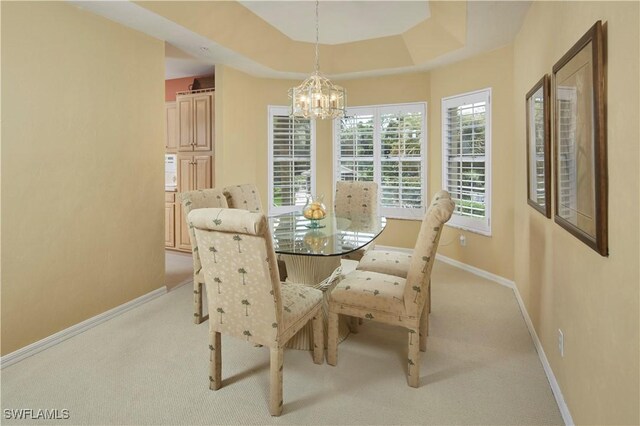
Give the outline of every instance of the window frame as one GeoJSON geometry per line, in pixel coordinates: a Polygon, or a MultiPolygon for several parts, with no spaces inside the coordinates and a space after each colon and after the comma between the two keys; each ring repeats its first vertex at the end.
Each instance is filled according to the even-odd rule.
{"type": "MultiPolygon", "coordinates": [[[[428,174],[427,152],[428,146],[427,111],[427,102],[409,102],[408,103],[386,104],[347,107],[347,116],[354,115],[371,115],[373,119],[373,182],[378,183],[378,210],[379,214],[388,218],[406,220],[422,220],[428,204],[427,196],[428,174]],[[422,114],[421,121],[422,130],[420,138],[420,155],[419,160],[421,167],[421,207],[415,208],[386,207],[382,205],[382,162],[384,158],[381,153],[382,149],[381,138],[381,115],[398,112],[399,108],[402,112],[411,113],[418,112],[422,114]]],[[[340,178],[340,120],[335,118],[332,128],[333,149],[332,153],[333,165],[333,194],[335,194],[336,183],[340,178]]]]}
{"type": "MultiPolygon", "coordinates": [[[[274,146],[273,129],[273,120],[274,116],[290,116],[289,106],[268,105],[268,123],[268,196],[267,200],[268,206],[268,215],[270,216],[300,211],[304,205],[282,206],[275,206],[273,202],[274,190],[274,159],[273,150],[274,146]]],[[[310,187],[310,196],[314,195],[316,190],[316,125],[315,120],[309,119],[310,123],[310,168],[311,172],[310,187]]]]}
{"type": "Polygon", "coordinates": [[[492,197],[492,118],[492,89],[490,87],[482,89],[441,98],[441,105],[442,171],[442,185],[443,189],[448,190],[448,174],[447,137],[448,119],[447,108],[456,107],[486,101],[485,116],[485,159],[484,164],[485,186],[484,191],[485,197],[485,218],[481,219],[458,214],[455,210],[451,218],[447,223],[449,226],[487,236],[492,236],[491,219],[492,197]]]}

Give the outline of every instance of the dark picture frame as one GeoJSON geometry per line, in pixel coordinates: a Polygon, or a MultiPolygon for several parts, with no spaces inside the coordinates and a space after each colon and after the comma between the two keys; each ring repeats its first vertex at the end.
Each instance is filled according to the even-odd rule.
{"type": "Polygon", "coordinates": [[[602,23],[598,20],[582,37],[553,67],[554,99],[554,116],[555,222],[603,256],[608,256],[608,183],[606,127],[605,47],[602,23]]]}
{"type": "Polygon", "coordinates": [[[527,201],[529,205],[547,217],[551,219],[551,156],[550,81],[549,75],[545,74],[532,88],[525,96],[526,114],[527,177],[527,201]]]}

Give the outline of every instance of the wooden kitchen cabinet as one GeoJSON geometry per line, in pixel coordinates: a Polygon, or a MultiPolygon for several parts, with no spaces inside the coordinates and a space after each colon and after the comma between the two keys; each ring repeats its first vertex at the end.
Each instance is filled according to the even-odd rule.
{"type": "Polygon", "coordinates": [[[167,140],[167,152],[171,152],[168,146],[176,146],[172,151],[177,153],[177,193],[166,192],[165,221],[165,247],[169,249],[187,252],[191,252],[191,244],[187,225],[180,200],[180,193],[213,187],[214,112],[214,93],[211,89],[193,92],[180,92],[176,94],[176,101],[173,105],[173,113],[169,112],[169,103],[167,103],[167,135],[170,131],[169,128],[172,118],[175,125],[173,132],[175,136],[173,145],[167,140]],[[169,193],[173,197],[173,201],[169,201],[169,193]]]}
{"type": "MultiPolygon", "coordinates": [[[[178,191],[183,192],[211,188],[212,186],[212,155],[192,155],[180,154],[178,157],[178,191]]],[[[186,219],[183,214],[181,205],[179,202],[175,205],[179,208],[179,218],[177,222],[178,225],[176,229],[177,235],[176,248],[181,250],[190,251],[191,247],[186,219]]]]}
{"type": "Polygon", "coordinates": [[[177,137],[177,125],[176,102],[165,102],[165,147],[166,153],[173,153],[177,152],[178,148],[177,137]]]}
{"type": "Polygon", "coordinates": [[[165,248],[175,248],[175,243],[176,211],[177,207],[175,201],[176,192],[165,192],[165,248]]]}
{"type": "Polygon", "coordinates": [[[165,203],[165,247],[171,248],[175,247],[175,203],[165,203]]]}
{"type": "Polygon", "coordinates": [[[213,92],[201,93],[181,95],[176,96],[176,106],[177,148],[179,152],[194,151],[210,151],[212,147],[213,123],[213,92]]]}

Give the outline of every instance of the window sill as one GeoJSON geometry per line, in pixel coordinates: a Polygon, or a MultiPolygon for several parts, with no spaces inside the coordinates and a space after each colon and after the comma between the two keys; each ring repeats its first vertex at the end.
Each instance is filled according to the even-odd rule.
{"type": "Polygon", "coordinates": [[[445,224],[445,225],[449,227],[458,229],[488,237],[492,237],[492,234],[491,229],[487,230],[481,230],[457,224],[453,224],[449,222],[445,224]]]}

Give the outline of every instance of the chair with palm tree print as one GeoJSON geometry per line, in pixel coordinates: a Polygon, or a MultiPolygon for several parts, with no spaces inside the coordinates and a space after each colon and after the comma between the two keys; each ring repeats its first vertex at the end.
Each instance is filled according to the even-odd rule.
{"type": "Polygon", "coordinates": [[[455,204],[450,198],[440,198],[434,202],[425,215],[420,230],[406,279],[381,273],[357,270],[350,273],[337,285],[331,293],[329,304],[327,361],[331,366],[337,363],[338,315],[346,315],[401,326],[409,329],[408,360],[408,382],[411,387],[419,387],[419,351],[426,351],[426,344],[428,325],[428,312],[427,312],[430,277],[442,228],[451,217],[455,204]]]}
{"type": "Polygon", "coordinates": [[[211,317],[209,321],[210,349],[210,389],[215,390],[221,388],[221,337],[222,333],[270,348],[270,413],[274,416],[280,415],[283,405],[282,395],[283,353],[285,344],[311,319],[313,324],[313,359],[316,364],[322,364],[324,356],[324,335],[322,311],[323,293],[319,290],[303,285],[292,283],[281,285],[278,275],[275,252],[266,218],[263,214],[233,209],[199,209],[191,212],[187,219],[194,230],[202,263],[207,292],[208,307],[211,317]]]}
{"type": "Polygon", "coordinates": [[[234,185],[225,187],[223,190],[226,197],[229,208],[241,209],[250,211],[256,213],[262,213],[263,211],[260,195],[255,184],[242,184],[240,185],[234,185]]]}
{"type": "MultiPolygon", "coordinates": [[[[392,250],[374,249],[367,251],[358,264],[357,270],[381,273],[406,278],[408,273],[412,257],[411,253],[400,252],[392,250]]],[[[437,200],[444,198],[451,199],[450,194],[445,190],[440,190],[433,196],[430,206],[434,204],[437,200]]],[[[429,304],[428,311],[431,312],[431,297],[428,297],[429,304]]],[[[429,293],[431,288],[429,285],[429,293]]]]}
{"type": "MultiPolygon", "coordinates": [[[[353,181],[337,181],[334,200],[334,209],[336,216],[345,218],[356,221],[361,220],[366,221],[378,215],[378,186],[376,182],[353,181]]],[[[358,260],[362,258],[366,251],[374,245],[370,244],[367,246],[343,256],[344,259],[354,260],[358,260]]]]}
{"type": "MultiPolygon", "coordinates": [[[[263,213],[261,198],[258,190],[255,184],[242,184],[240,185],[234,185],[225,187],[223,190],[225,194],[229,208],[248,210],[255,213],[263,213]]],[[[286,265],[283,260],[278,259],[278,268],[281,281],[285,281],[287,277],[286,265]]]]}
{"type": "MultiPolygon", "coordinates": [[[[213,208],[217,207],[224,208],[228,207],[225,195],[221,189],[204,189],[194,191],[184,192],[179,196],[182,205],[184,218],[187,218],[190,211],[194,209],[205,208],[213,208]]],[[[193,229],[189,226],[189,235],[192,248],[193,265],[194,273],[193,281],[194,291],[194,320],[195,324],[199,324],[207,320],[208,315],[204,316],[203,313],[202,295],[204,280],[201,274],[201,263],[197,245],[193,229]]]]}

